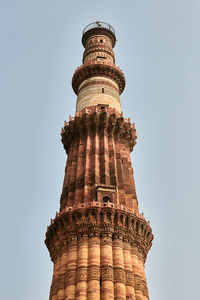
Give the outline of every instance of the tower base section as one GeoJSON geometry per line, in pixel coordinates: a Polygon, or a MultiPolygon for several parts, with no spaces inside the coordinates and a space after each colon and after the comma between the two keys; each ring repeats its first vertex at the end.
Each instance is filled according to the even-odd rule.
{"type": "Polygon", "coordinates": [[[51,221],[51,225],[48,227],[45,242],[49,250],[51,258],[54,264],[54,268],[50,296],[50,300],[112,300],[127,300],[145,300],[149,299],[144,267],[145,260],[152,243],[153,236],[149,225],[142,215],[131,213],[116,207],[109,207],[109,202],[107,206],[100,207],[95,205],[82,209],[78,209],[68,208],[57,214],[55,219],[51,221]]]}

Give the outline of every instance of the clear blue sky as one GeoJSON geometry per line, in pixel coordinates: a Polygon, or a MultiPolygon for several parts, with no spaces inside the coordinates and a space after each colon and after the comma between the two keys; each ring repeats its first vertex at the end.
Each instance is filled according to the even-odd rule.
{"type": "Polygon", "coordinates": [[[89,23],[98,20],[110,23],[115,29],[118,42],[115,47],[116,63],[125,73],[127,84],[124,92],[121,97],[124,115],[135,122],[138,135],[138,141],[132,156],[140,209],[150,221],[155,237],[152,248],[149,253],[146,265],[148,283],[151,300],[184,300],[199,298],[200,241],[199,222],[200,174],[200,141],[199,137],[200,125],[199,113],[200,109],[200,42],[199,38],[200,24],[200,0],[123,0],[76,0],[72,1],[64,0],[5,0],[0,2],[0,69],[1,131],[1,224],[0,271],[1,300],[44,300],[48,298],[52,272],[52,264],[44,242],[46,227],[59,208],[59,201],[64,174],[66,156],[60,141],[60,130],[69,114],[74,115],[76,99],[71,87],[71,79],[74,71],[81,63],[83,48],[81,44],[82,29],[89,23]]]}

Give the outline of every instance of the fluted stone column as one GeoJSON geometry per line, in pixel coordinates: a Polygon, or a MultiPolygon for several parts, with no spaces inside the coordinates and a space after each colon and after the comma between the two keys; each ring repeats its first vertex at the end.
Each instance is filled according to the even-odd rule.
{"type": "Polygon", "coordinates": [[[131,246],[129,242],[128,241],[124,241],[124,245],[123,243],[124,249],[123,247],[124,255],[124,267],[126,275],[126,299],[129,300],[135,300],[134,282],[134,278],[132,265],[131,252],[131,246]]]}
{"type": "Polygon", "coordinates": [[[101,241],[101,250],[100,254],[101,264],[101,296],[100,300],[112,300],[114,299],[113,272],[113,265],[112,246],[112,239],[111,235],[107,234],[102,234],[101,241]]]}
{"type": "Polygon", "coordinates": [[[89,241],[88,258],[88,300],[100,300],[100,237],[96,235],[91,234],[89,237],[89,241]]]}
{"type": "Polygon", "coordinates": [[[53,296],[53,299],[56,300],[57,300],[57,279],[58,267],[60,262],[59,259],[60,261],[59,257],[54,263],[53,277],[52,280],[51,292],[53,296]]]}
{"type": "Polygon", "coordinates": [[[77,260],[77,240],[74,238],[69,242],[68,247],[67,267],[67,278],[66,295],[65,300],[73,300],[75,299],[76,285],[76,278],[77,260]]]}
{"type": "Polygon", "coordinates": [[[85,166],[84,191],[84,202],[86,203],[90,202],[91,196],[91,176],[92,158],[92,154],[91,156],[92,148],[92,140],[91,136],[92,134],[90,128],[89,129],[87,137],[86,147],[85,158],[85,166]]]}
{"type": "Polygon", "coordinates": [[[114,299],[117,300],[122,300],[126,299],[126,292],[125,281],[124,266],[123,247],[123,243],[122,238],[117,237],[119,236],[114,236],[113,243],[113,258],[114,278],[114,295],[115,295],[114,299]]]}
{"type": "Polygon", "coordinates": [[[138,257],[139,259],[140,268],[140,272],[142,280],[142,288],[143,296],[143,300],[148,300],[149,298],[147,285],[145,271],[144,264],[144,260],[142,254],[143,253],[139,253],[138,257]]]}
{"type": "Polygon", "coordinates": [[[54,263],[53,279],[52,280],[52,292],[55,299],[58,300],[58,287],[59,277],[60,265],[61,259],[59,254],[56,258],[55,262],[54,263]]]}
{"type": "Polygon", "coordinates": [[[87,271],[88,263],[88,236],[86,235],[84,236],[80,236],[78,242],[78,260],[77,265],[76,284],[76,300],[87,300],[87,275],[88,269],[87,271]]]}
{"type": "Polygon", "coordinates": [[[132,264],[134,276],[134,282],[135,296],[136,300],[143,300],[143,295],[141,287],[141,275],[140,264],[138,256],[138,250],[136,246],[132,246],[132,251],[131,255],[132,259],[132,264]]]}
{"type": "Polygon", "coordinates": [[[64,240],[62,246],[61,250],[60,263],[58,274],[58,287],[57,296],[57,300],[65,300],[66,284],[66,276],[67,258],[68,254],[67,253],[67,242],[65,241],[64,240]]]}

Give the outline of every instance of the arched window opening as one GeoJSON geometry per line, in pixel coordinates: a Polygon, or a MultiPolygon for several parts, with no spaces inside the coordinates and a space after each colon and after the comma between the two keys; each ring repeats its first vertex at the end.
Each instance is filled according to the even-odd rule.
{"type": "Polygon", "coordinates": [[[103,200],[104,204],[106,202],[112,202],[110,198],[111,197],[105,196],[104,195],[103,200]]]}

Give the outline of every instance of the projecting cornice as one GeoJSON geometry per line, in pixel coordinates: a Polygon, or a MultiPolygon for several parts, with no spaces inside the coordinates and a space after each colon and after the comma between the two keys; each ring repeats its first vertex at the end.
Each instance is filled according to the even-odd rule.
{"type": "Polygon", "coordinates": [[[130,119],[124,119],[122,115],[116,112],[116,110],[111,108],[106,105],[99,105],[97,106],[93,106],[83,109],[80,113],[77,112],[75,118],[70,120],[68,123],[66,122],[61,134],[62,138],[63,146],[68,154],[70,147],[73,142],[78,140],[80,136],[84,137],[83,136],[99,134],[107,132],[107,134],[112,134],[114,138],[118,140],[123,143],[126,143],[129,147],[130,151],[132,151],[134,146],[136,143],[137,136],[135,127],[135,123],[131,124],[130,119]]]}
{"type": "Polygon", "coordinates": [[[106,77],[115,81],[118,85],[120,94],[122,93],[125,87],[125,77],[121,69],[113,64],[108,62],[109,61],[106,62],[94,59],[89,61],[77,68],[73,76],[72,81],[72,86],[75,93],[78,94],[78,90],[81,83],[85,80],[89,78],[97,76],[106,77]]]}

